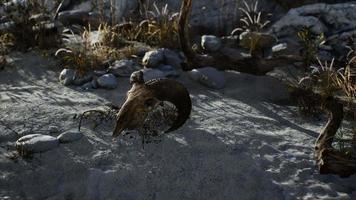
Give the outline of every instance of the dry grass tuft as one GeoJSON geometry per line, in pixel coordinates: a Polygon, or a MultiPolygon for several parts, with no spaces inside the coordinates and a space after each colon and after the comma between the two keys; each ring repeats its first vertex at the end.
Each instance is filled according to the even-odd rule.
{"type": "Polygon", "coordinates": [[[243,3],[244,7],[237,8],[243,13],[243,15],[240,20],[242,22],[242,26],[241,28],[237,28],[232,31],[232,35],[233,35],[237,32],[251,31],[252,32],[260,32],[270,24],[270,20],[267,20],[267,15],[263,14],[261,10],[259,8],[259,3],[258,1],[254,1],[250,4],[249,4],[245,1],[243,1],[243,3]]]}
{"type": "Polygon", "coordinates": [[[356,56],[353,56],[348,63],[348,65],[343,69],[339,70],[337,75],[336,81],[337,85],[341,88],[346,95],[351,98],[356,99],[356,56]]]}

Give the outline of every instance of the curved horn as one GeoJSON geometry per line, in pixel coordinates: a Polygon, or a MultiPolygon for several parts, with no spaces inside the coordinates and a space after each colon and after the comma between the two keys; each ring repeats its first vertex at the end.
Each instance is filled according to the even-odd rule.
{"type": "Polygon", "coordinates": [[[155,95],[159,100],[171,102],[176,108],[178,112],[178,116],[171,126],[166,132],[170,132],[175,130],[181,127],[189,117],[192,107],[190,98],[189,93],[185,87],[180,83],[174,80],[170,79],[156,79],[154,80],[146,81],[145,85],[155,93],[155,95]]]}

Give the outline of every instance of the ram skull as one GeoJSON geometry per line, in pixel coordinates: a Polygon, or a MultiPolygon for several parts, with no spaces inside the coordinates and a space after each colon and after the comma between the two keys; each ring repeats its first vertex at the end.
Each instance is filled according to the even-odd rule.
{"type": "Polygon", "coordinates": [[[117,137],[125,130],[141,130],[148,115],[156,106],[165,102],[169,102],[175,106],[177,114],[169,129],[164,131],[167,133],[173,131],[181,127],[189,117],[192,107],[189,93],[185,87],[180,83],[171,79],[155,79],[145,82],[144,81],[142,71],[137,71],[131,75],[130,81],[132,88],[127,93],[126,99],[118,113],[116,126],[113,133],[113,137],[117,137]]]}

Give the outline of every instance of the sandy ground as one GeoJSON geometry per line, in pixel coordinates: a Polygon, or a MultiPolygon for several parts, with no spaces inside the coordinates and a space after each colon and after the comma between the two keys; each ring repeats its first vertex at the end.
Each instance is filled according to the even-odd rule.
{"type": "Polygon", "coordinates": [[[84,126],[85,137],[74,143],[62,145],[57,149],[34,155],[31,159],[11,158],[14,143],[18,136],[3,125],[9,126],[16,132],[22,134],[37,133],[50,134],[48,130],[50,126],[57,126],[63,131],[77,128],[78,122],[73,116],[89,109],[108,103],[120,104],[130,86],[126,78],[119,79],[119,88],[112,90],[96,90],[92,92],[83,92],[74,87],[68,88],[59,84],[57,80],[59,70],[55,62],[38,56],[32,52],[25,55],[13,54],[14,66],[0,72],[0,122],[0,170],[0,199],[66,200],[77,199],[94,200],[189,199],[234,199],[238,200],[319,199],[356,199],[356,176],[344,179],[331,175],[318,175],[313,158],[313,144],[326,119],[306,119],[299,115],[296,108],[285,103],[288,97],[286,88],[277,81],[267,77],[259,77],[233,72],[226,72],[227,88],[217,91],[208,89],[190,80],[184,74],[180,79],[189,89],[193,103],[191,119],[179,130],[163,137],[161,142],[147,144],[142,148],[140,138],[136,135],[122,136],[114,141],[111,136],[112,122],[93,130],[88,126],[84,126]]]}

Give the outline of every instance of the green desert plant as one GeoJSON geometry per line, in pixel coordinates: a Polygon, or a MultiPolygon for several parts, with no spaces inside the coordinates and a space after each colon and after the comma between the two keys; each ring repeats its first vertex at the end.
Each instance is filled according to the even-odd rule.
{"type": "Polygon", "coordinates": [[[317,58],[318,49],[321,45],[325,43],[325,37],[323,33],[320,34],[316,36],[311,32],[310,28],[306,27],[303,27],[297,34],[301,44],[303,48],[303,58],[304,66],[306,69],[311,66],[311,65],[315,60],[316,56],[317,58]]]}

